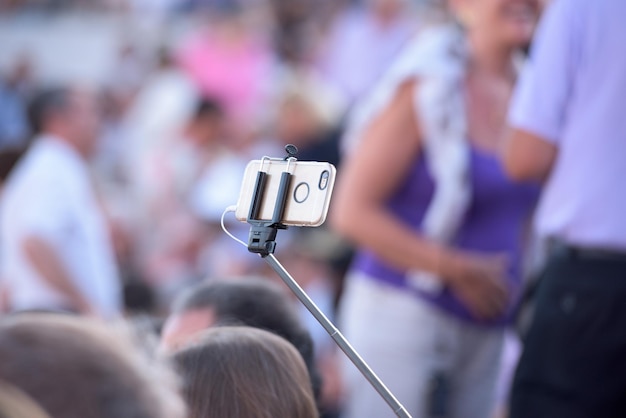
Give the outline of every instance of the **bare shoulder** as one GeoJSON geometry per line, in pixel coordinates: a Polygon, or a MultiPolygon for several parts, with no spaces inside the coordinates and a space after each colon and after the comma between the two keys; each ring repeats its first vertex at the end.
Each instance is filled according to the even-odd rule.
{"type": "Polygon", "coordinates": [[[415,90],[418,84],[416,80],[408,80],[398,88],[393,98],[383,110],[372,120],[360,139],[359,144],[348,158],[342,170],[340,183],[349,184],[350,194],[357,194],[366,199],[384,199],[392,193],[399,183],[403,180],[420,151],[420,130],[414,104],[415,90]]]}

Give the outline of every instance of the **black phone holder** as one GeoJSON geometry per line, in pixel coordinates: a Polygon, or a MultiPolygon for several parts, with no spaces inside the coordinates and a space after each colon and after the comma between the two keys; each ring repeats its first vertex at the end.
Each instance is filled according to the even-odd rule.
{"type": "MultiPolygon", "coordinates": [[[[253,196],[247,221],[251,226],[248,243],[248,250],[253,253],[259,254],[281,278],[284,282],[315,318],[335,342],[391,408],[397,417],[404,418],[412,418],[406,410],[350,344],[343,335],[315,304],[297,282],[280,263],[273,254],[276,247],[276,238],[278,230],[288,228],[282,222],[288,198],[293,175],[289,171],[290,163],[281,175],[279,190],[277,195],[272,217],[269,221],[259,219],[265,195],[269,174],[263,171],[263,163],[258,173],[253,196]]],[[[289,162],[296,162],[297,147],[288,144],[285,148],[288,155],[283,159],[289,162]]],[[[272,160],[266,157],[263,161],[272,160]]]]}
{"type": "MultiPolygon", "coordinates": [[[[263,258],[274,253],[276,246],[275,240],[279,229],[288,229],[282,222],[287,202],[292,179],[292,175],[289,171],[289,164],[287,164],[287,170],[281,174],[279,189],[274,208],[272,219],[269,221],[264,221],[259,219],[261,208],[264,202],[265,192],[269,174],[263,171],[263,163],[257,176],[251,204],[247,221],[252,227],[249,234],[248,249],[250,252],[260,254],[263,258]]],[[[296,161],[297,149],[294,145],[287,145],[285,148],[288,155],[283,159],[286,161],[296,161]]]]}

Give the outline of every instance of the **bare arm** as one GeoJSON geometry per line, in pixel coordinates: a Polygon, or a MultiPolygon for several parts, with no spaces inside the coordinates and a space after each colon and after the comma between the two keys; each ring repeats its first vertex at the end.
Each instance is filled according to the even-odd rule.
{"type": "Polygon", "coordinates": [[[371,125],[365,133],[358,150],[350,156],[342,168],[334,197],[331,221],[337,230],[360,246],[371,250],[388,263],[403,269],[420,269],[436,273],[443,248],[420,237],[403,224],[384,207],[384,203],[404,178],[420,151],[420,130],[413,106],[413,97],[417,82],[412,81],[402,85],[392,102],[371,125]]]}
{"type": "Polygon", "coordinates": [[[505,146],[503,158],[505,170],[510,177],[518,181],[529,180],[536,180],[545,181],[549,175],[554,163],[557,153],[557,147],[550,142],[538,136],[523,130],[517,129],[512,129],[509,133],[505,146]]]}
{"type": "Polygon", "coordinates": [[[503,283],[506,261],[502,257],[491,255],[482,255],[464,252],[425,239],[399,220],[387,208],[385,203],[406,177],[421,148],[420,129],[413,105],[414,90],[418,87],[416,82],[409,82],[401,86],[392,102],[372,124],[366,132],[358,149],[343,165],[334,199],[331,220],[336,229],[359,246],[370,250],[387,263],[403,270],[420,270],[432,272],[445,282],[464,302],[472,313],[479,318],[489,318],[499,315],[506,306],[507,291],[503,283]]]}
{"type": "Polygon", "coordinates": [[[82,313],[88,313],[92,312],[92,308],[73,283],[68,273],[53,246],[41,238],[32,235],[25,238],[23,242],[23,246],[24,252],[28,260],[43,279],[53,288],[65,296],[71,305],[70,307],[76,309],[82,313]]]}
{"type": "Polygon", "coordinates": [[[443,262],[450,250],[421,237],[393,216],[385,206],[385,202],[406,176],[421,149],[420,129],[413,105],[414,92],[418,83],[414,81],[402,85],[391,103],[371,125],[364,135],[358,151],[349,157],[342,169],[334,199],[331,219],[336,229],[358,245],[374,252],[388,263],[405,270],[418,269],[442,274],[443,262]]]}

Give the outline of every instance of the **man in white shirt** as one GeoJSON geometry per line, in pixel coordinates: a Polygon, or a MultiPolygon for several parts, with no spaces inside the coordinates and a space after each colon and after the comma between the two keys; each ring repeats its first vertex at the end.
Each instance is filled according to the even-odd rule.
{"type": "Polygon", "coordinates": [[[10,309],[14,311],[31,310],[56,310],[98,315],[109,319],[120,313],[120,286],[115,260],[107,226],[93,189],[87,161],[95,149],[98,124],[98,115],[95,98],[87,92],[71,89],[58,88],[42,92],[35,100],[32,107],[33,124],[38,135],[26,154],[15,168],[6,185],[0,217],[0,230],[2,258],[0,275],[8,286],[10,309]]]}
{"type": "Polygon", "coordinates": [[[626,2],[622,0],[553,0],[548,6],[534,41],[528,66],[517,88],[510,114],[510,122],[513,128],[505,158],[508,172],[517,179],[546,180],[536,219],[537,233],[551,241],[551,249],[538,291],[535,317],[528,333],[514,384],[511,403],[511,418],[553,418],[626,417],[626,216],[626,113],[626,24],[626,2]]]}

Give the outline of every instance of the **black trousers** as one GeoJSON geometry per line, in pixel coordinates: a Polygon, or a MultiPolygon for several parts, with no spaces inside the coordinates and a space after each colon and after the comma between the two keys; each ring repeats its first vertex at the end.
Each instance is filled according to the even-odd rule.
{"type": "Polygon", "coordinates": [[[626,257],[585,256],[577,253],[559,252],[551,256],[543,273],[537,295],[535,316],[527,335],[522,356],[515,376],[511,397],[511,418],[626,418],[626,257]]]}

